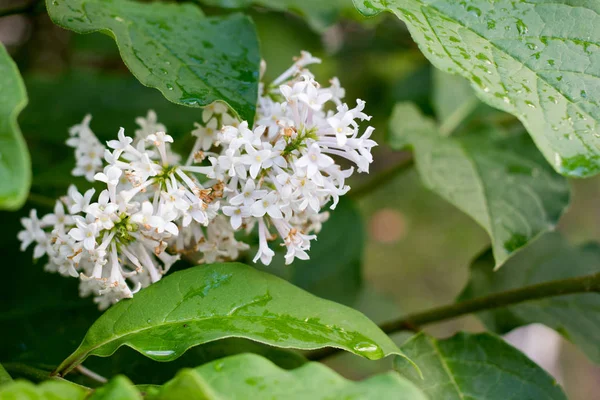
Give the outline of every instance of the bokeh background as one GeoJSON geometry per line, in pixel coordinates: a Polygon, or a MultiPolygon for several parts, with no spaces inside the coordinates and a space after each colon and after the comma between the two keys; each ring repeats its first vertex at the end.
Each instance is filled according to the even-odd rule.
{"type": "MultiPolygon", "coordinates": [[[[354,206],[339,209],[338,223],[327,228],[327,235],[336,236],[339,244],[320,248],[319,259],[330,260],[363,247],[350,271],[337,270],[346,275],[347,286],[316,288],[316,293],[327,296],[328,289],[343,294],[360,287],[359,294],[343,298],[378,322],[453,301],[466,283],[469,263],[490,244],[486,233],[468,217],[422,186],[413,168],[392,175],[387,172],[411,157],[408,153],[392,151],[384,144],[389,116],[396,101],[414,101],[426,114],[435,116],[432,95],[436,84],[442,84],[398,18],[383,16],[364,21],[350,6],[341,10],[340,21],[317,32],[302,17],[256,8],[250,11],[259,32],[263,58],[268,62],[267,80],[277,76],[302,49],[323,58],[323,64],[313,69],[321,81],[338,75],[350,98],[365,99],[379,143],[370,176],[362,176],[352,181],[354,206]],[[387,177],[376,186],[372,179],[382,173],[387,177]]],[[[1,360],[23,359],[50,366],[73,350],[97,314],[89,299],[77,299],[76,281],[43,273],[43,263],[32,264],[30,251],[21,253],[16,239],[20,219],[32,206],[44,213],[50,211],[56,197],[63,194],[72,179],[69,174],[74,162],[72,151],[64,145],[70,126],[81,121],[87,112],[93,115],[92,128],[102,140],[113,137],[121,125],[132,134],[135,118],[153,108],[174,137],[183,139],[200,117],[200,110],[170,104],[158,91],[144,87],[133,78],[121,60],[113,40],[101,34],[77,35],[54,26],[38,3],[0,0],[0,11],[22,3],[27,13],[0,17],[0,41],[9,49],[24,77],[30,101],[19,121],[32,156],[33,182],[29,199],[22,211],[0,213],[3,286],[0,296],[0,326],[4,343],[0,351],[1,360]]],[[[600,368],[592,364],[580,351],[553,332],[538,326],[511,333],[508,337],[563,383],[570,399],[596,399],[600,390],[600,368]]],[[[574,244],[600,239],[600,179],[572,181],[573,203],[558,227],[574,244]]],[[[140,373],[141,366],[150,364],[123,349],[110,361],[96,359],[98,371],[113,371],[119,361],[135,358],[135,362],[127,361],[148,381],[164,379],[151,369],[160,369],[164,376],[187,362],[191,367],[246,343],[231,341],[194,350],[173,367],[153,365],[140,373]]],[[[390,367],[389,361],[373,362],[342,354],[326,361],[346,377],[359,378],[390,367]]],[[[472,316],[426,327],[426,331],[445,338],[460,330],[479,331],[484,327],[472,316]]],[[[513,129],[522,129],[514,118],[479,105],[470,118],[490,118],[513,129]]],[[[299,264],[292,269],[273,266],[271,271],[289,278],[304,266],[299,264]]],[[[207,14],[224,12],[215,8],[205,8],[207,14]]],[[[401,333],[394,338],[400,343],[407,336],[401,333]]],[[[310,274],[319,274],[321,269],[311,267],[310,274]]]]}

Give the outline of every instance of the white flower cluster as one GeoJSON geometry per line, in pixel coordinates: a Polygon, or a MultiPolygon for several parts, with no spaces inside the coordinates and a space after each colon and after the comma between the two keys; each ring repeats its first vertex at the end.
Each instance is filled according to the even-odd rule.
{"type": "Polygon", "coordinates": [[[75,147],[76,165],[73,174],[103,184],[98,196],[94,201],[94,189],[81,193],[72,185],[67,195],[56,202],[54,212],[38,219],[35,209],[22,222],[25,229],[18,234],[23,249],[35,242],[34,258],[48,257],[47,270],[81,278],[80,291],[82,296],[93,294],[101,309],[121,299],[130,297],[141,288],[159,280],[182,255],[195,261],[208,263],[235,259],[251,246],[236,238],[236,232],[243,230],[248,234],[257,231],[259,245],[254,260],[269,265],[275,253],[269,243],[279,240],[286,250],[285,259],[287,265],[295,259],[308,259],[310,246],[329,214],[321,210],[330,202],[332,210],[349,188],[344,182],[353,172],[353,166],[343,170],[333,157],[344,158],[356,165],[359,172],[367,172],[372,159],[371,148],[377,144],[369,138],[374,128],[368,127],[361,135],[358,122],[370,119],[363,111],[365,103],[359,99],[353,109],[341,101],[345,93],[338,80],[333,78],[330,88],[322,88],[305,66],[321,61],[304,51],[293,66],[268,86],[261,85],[257,123],[252,127],[234,118],[223,104],[215,103],[203,109],[202,124],[196,123],[192,135],[197,138],[185,163],[170,148],[173,139],[151,110],[147,117],[135,120],[140,127],[133,140],[120,130],[116,139],[103,146],[89,127],[91,117],[87,116],[81,124],[71,128],[67,145],[75,147]]]}

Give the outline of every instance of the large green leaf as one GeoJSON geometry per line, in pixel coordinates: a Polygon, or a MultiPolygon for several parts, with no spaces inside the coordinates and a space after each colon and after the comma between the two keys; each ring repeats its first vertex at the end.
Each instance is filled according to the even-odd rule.
{"type": "Polygon", "coordinates": [[[365,239],[364,229],[359,211],[354,203],[348,199],[341,199],[335,210],[330,210],[330,218],[324,224],[317,241],[311,244],[310,259],[305,261],[296,260],[290,265],[285,265],[283,255],[278,253],[269,266],[259,266],[262,270],[273,273],[310,292],[320,297],[348,305],[352,305],[356,300],[362,285],[362,258],[365,239]]]}
{"type": "Polygon", "coordinates": [[[354,0],[356,6],[365,14],[372,14],[385,10],[391,11],[406,23],[413,37],[425,55],[437,67],[445,71],[457,73],[469,79],[480,98],[492,106],[511,113],[518,117],[528,129],[539,149],[558,172],[571,176],[590,176],[600,172],[600,73],[599,66],[600,18],[600,2],[585,0],[537,0],[527,1],[497,0],[492,2],[485,0],[460,1],[456,0],[354,0]]]}
{"type": "Polygon", "coordinates": [[[17,116],[27,104],[27,95],[18,68],[0,42],[0,209],[17,209],[22,206],[26,199],[31,181],[31,171],[29,155],[26,144],[22,136],[17,123],[17,116]]]}
{"type": "Polygon", "coordinates": [[[414,148],[417,169],[424,185],[450,202],[477,221],[490,235],[497,267],[507,260],[513,253],[544,232],[553,229],[569,203],[569,187],[566,180],[551,169],[527,137],[523,135],[501,139],[482,132],[476,132],[458,137],[442,137],[431,120],[422,116],[414,106],[409,104],[398,104],[391,121],[390,145],[398,150],[409,144],[414,148]]]}
{"type": "Polygon", "coordinates": [[[342,12],[352,7],[350,0],[329,0],[325,1],[319,0],[196,0],[201,3],[213,6],[228,8],[241,8],[253,5],[257,5],[266,7],[281,11],[291,11],[305,17],[310,25],[315,29],[321,31],[336,22],[342,12]]]}
{"type": "MultiPolygon", "coordinates": [[[[572,246],[559,234],[547,234],[510,261],[500,271],[494,272],[492,259],[488,252],[472,263],[470,281],[459,298],[463,300],[544,282],[592,274],[600,272],[600,246],[593,244],[576,247],[572,246]]],[[[483,312],[478,314],[489,329],[499,333],[505,333],[519,326],[535,323],[541,323],[555,329],[581,348],[587,356],[595,362],[600,363],[600,293],[586,293],[547,298],[528,302],[496,310],[483,312]]]]}
{"type": "Polygon", "coordinates": [[[566,400],[566,396],[553,378],[523,354],[498,337],[486,333],[482,334],[460,333],[448,339],[439,340],[420,333],[401,346],[402,350],[418,364],[423,372],[423,378],[413,372],[406,362],[398,358],[395,362],[395,368],[424,391],[427,396],[436,400],[500,400],[513,399],[526,400],[557,399],[566,400]]]}
{"type": "Polygon", "coordinates": [[[375,376],[360,382],[349,381],[320,363],[312,362],[292,371],[287,371],[280,369],[268,360],[253,354],[244,354],[215,361],[194,369],[183,370],[171,381],[147,398],[153,400],[172,400],[187,399],[191,400],[210,399],[283,399],[287,400],[298,399],[369,399],[426,400],[424,394],[412,383],[393,372],[375,376]]]}
{"type": "Polygon", "coordinates": [[[205,17],[199,8],[192,4],[139,3],[127,0],[47,0],[48,13],[56,24],[79,33],[104,32],[115,38],[124,62],[135,76],[145,85],[159,89],[168,100],[189,106],[204,106],[218,100],[226,102],[244,119],[253,123],[258,93],[259,65],[260,59],[257,37],[253,23],[248,17],[238,14],[222,17],[205,17]]]}
{"type": "Polygon", "coordinates": [[[336,347],[370,359],[379,359],[390,354],[401,354],[391,340],[372,322],[358,311],[311,295],[279,278],[239,263],[230,263],[193,267],[173,274],[137,294],[133,299],[119,302],[100,317],[88,331],[79,348],[60,365],[56,372],[60,374],[67,373],[91,355],[107,357],[124,344],[155,360],[167,361],[176,359],[190,347],[227,337],[241,337],[280,347],[308,350],[326,347],[336,347]]]}
{"type": "Polygon", "coordinates": [[[0,386],[0,400],[83,400],[87,398],[88,392],[85,388],[78,386],[67,381],[50,380],[36,385],[26,381],[19,380],[0,386]]]}

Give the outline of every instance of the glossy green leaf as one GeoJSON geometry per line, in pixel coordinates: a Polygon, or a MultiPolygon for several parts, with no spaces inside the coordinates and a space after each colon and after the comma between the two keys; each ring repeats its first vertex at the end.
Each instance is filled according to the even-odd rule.
{"type": "Polygon", "coordinates": [[[7,383],[12,382],[12,379],[10,375],[2,365],[0,363],[0,385],[7,383]]]}
{"type": "Polygon", "coordinates": [[[126,376],[117,376],[109,381],[106,385],[94,391],[94,392],[89,398],[89,400],[142,400],[142,396],[140,392],[126,376]]]}
{"type": "Polygon", "coordinates": [[[448,339],[438,340],[423,334],[416,335],[401,346],[402,350],[419,365],[423,373],[423,378],[414,373],[406,362],[399,358],[395,360],[395,368],[424,391],[429,398],[439,400],[504,400],[508,399],[531,400],[545,399],[550,400],[566,400],[566,396],[553,378],[526,356],[505,342],[500,338],[490,334],[474,334],[460,333],[448,339]]]}
{"type": "Polygon", "coordinates": [[[409,144],[414,150],[416,165],[424,186],[435,192],[470,216],[487,231],[491,238],[496,265],[501,265],[515,252],[544,232],[553,229],[569,203],[569,187],[566,180],[551,169],[527,137],[523,135],[501,139],[487,135],[483,132],[476,132],[458,137],[441,137],[433,121],[423,116],[412,104],[398,104],[392,117],[390,143],[395,148],[400,149],[409,144]]]}
{"type": "Polygon", "coordinates": [[[109,356],[121,346],[126,345],[155,360],[167,361],[176,359],[190,347],[227,337],[241,337],[283,348],[294,348],[306,350],[328,347],[336,347],[372,359],[379,359],[390,354],[400,354],[396,346],[377,326],[361,313],[347,307],[313,296],[281,279],[240,263],[229,263],[195,267],[174,273],[139,293],[132,299],[119,302],[100,317],[89,330],[78,349],[59,366],[56,373],[66,374],[90,355],[109,356]]]}
{"type": "MultiPolygon", "coordinates": [[[[500,271],[494,272],[490,253],[486,253],[476,260],[471,267],[470,281],[459,298],[463,300],[544,282],[592,274],[599,272],[600,258],[600,246],[596,244],[580,246],[572,246],[558,233],[545,235],[506,264],[500,271]]],[[[515,305],[505,308],[479,313],[478,315],[490,330],[500,333],[505,333],[517,327],[533,323],[541,323],[555,329],[582,349],[587,356],[595,362],[600,363],[600,293],[586,293],[547,298],[515,305]]]]}
{"type": "Polygon", "coordinates": [[[440,124],[440,132],[444,135],[449,134],[461,124],[476,108],[480,103],[467,80],[460,76],[447,73],[435,68],[433,71],[433,105],[440,124]]]}
{"type": "Polygon", "coordinates": [[[329,0],[325,1],[319,0],[196,0],[204,4],[226,8],[243,8],[255,5],[266,7],[280,11],[291,11],[305,17],[310,25],[315,29],[321,31],[335,23],[343,11],[353,7],[348,0],[329,0]]]}
{"type": "Polygon", "coordinates": [[[585,0],[541,0],[525,1],[499,0],[492,2],[485,0],[460,1],[456,0],[353,0],[363,14],[371,15],[384,10],[391,11],[406,23],[414,39],[431,62],[441,70],[460,74],[470,80],[479,97],[492,106],[513,114],[521,120],[546,158],[558,172],[570,176],[591,176],[600,172],[600,109],[598,101],[600,97],[600,2],[585,0]]]}
{"type": "Polygon", "coordinates": [[[28,193],[31,179],[31,170],[28,150],[17,123],[17,118],[19,114],[27,104],[27,94],[18,68],[0,42],[0,209],[14,210],[20,208],[25,201],[28,193]]]}
{"type": "Polygon", "coordinates": [[[81,33],[100,31],[115,38],[124,62],[135,76],[145,85],[159,89],[167,99],[176,103],[195,107],[204,106],[218,100],[228,103],[244,120],[253,121],[257,102],[260,54],[254,24],[248,17],[238,14],[222,17],[205,17],[199,8],[192,4],[139,3],[127,0],[47,0],[48,13],[55,23],[65,28],[81,33]]]}
{"type": "Polygon", "coordinates": [[[51,380],[43,382],[37,385],[23,380],[16,380],[16,381],[0,386],[0,400],[83,400],[87,398],[88,394],[88,390],[67,381],[63,381],[51,380]]]}
{"type": "MultiPolygon", "coordinates": [[[[277,254],[269,266],[258,267],[267,272],[274,273],[307,291],[320,297],[348,305],[352,305],[356,299],[362,286],[362,259],[365,242],[365,233],[360,214],[354,203],[348,199],[341,199],[335,210],[329,210],[330,218],[324,224],[317,241],[311,244],[310,259],[305,261],[296,260],[290,265],[286,265],[282,254],[277,254]]],[[[252,257],[255,252],[249,252],[252,257]]]]}
{"type": "Polygon", "coordinates": [[[375,376],[360,382],[349,381],[322,364],[313,362],[291,371],[282,370],[269,361],[259,356],[251,354],[244,354],[215,361],[194,369],[183,370],[177,376],[148,398],[152,400],[170,400],[187,399],[191,400],[210,399],[270,399],[274,400],[313,399],[372,399],[425,400],[423,393],[412,383],[393,372],[375,376]]]}

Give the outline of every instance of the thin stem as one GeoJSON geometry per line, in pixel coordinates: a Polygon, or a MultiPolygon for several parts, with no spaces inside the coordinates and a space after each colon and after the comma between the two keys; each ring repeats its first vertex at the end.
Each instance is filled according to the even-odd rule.
{"type": "Polygon", "coordinates": [[[103,377],[103,376],[87,368],[82,365],[78,365],[75,369],[77,371],[81,374],[101,384],[104,384],[108,382],[107,378],[103,377]]]}
{"type": "Polygon", "coordinates": [[[56,204],[56,200],[49,197],[43,195],[30,192],[27,199],[28,202],[41,207],[50,208],[52,209],[55,205],[56,204]]]}
{"type": "Polygon", "coordinates": [[[448,136],[457,129],[464,120],[478,107],[479,101],[477,98],[473,98],[465,102],[460,106],[449,116],[442,123],[439,127],[439,131],[442,136],[448,136]]]}
{"type": "Polygon", "coordinates": [[[34,382],[41,382],[49,380],[54,380],[67,382],[73,385],[78,386],[86,390],[91,390],[89,387],[77,384],[73,382],[65,380],[64,378],[50,375],[50,371],[30,366],[22,363],[15,362],[13,363],[3,363],[4,368],[10,373],[13,378],[18,377],[24,377],[34,382]]]}
{"type": "Polygon", "coordinates": [[[384,186],[396,177],[400,173],[411,168],[414,163],[414,161],[411,156],[396,165],[381,173],[376,176],[368,182],[354,190],[351,190],[348,195],[354,199],[359,199],[373,192],[379,188],[384,186]]]}
{"type": "MultiPolygon", "coordinates": [[[[469,314],[508,306],[534,300],[551,297],[580,293],[600,293],[600,273],[590,275],[546,282],[480,297],[416,313],[403,318],[380,325],[381,330],[388,334],[404,331],[419,331],[422,326],[451,319],[469,314]]],[[[338,353],[339,349],[326,348],[309,354],[308,358],[312,360],[319,360],[338,353]]]]}

